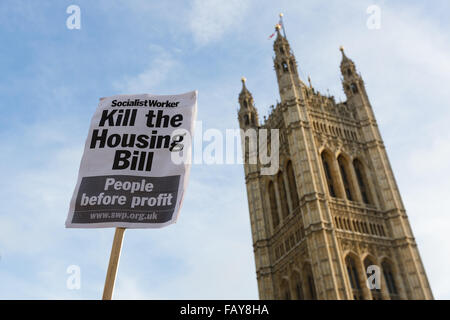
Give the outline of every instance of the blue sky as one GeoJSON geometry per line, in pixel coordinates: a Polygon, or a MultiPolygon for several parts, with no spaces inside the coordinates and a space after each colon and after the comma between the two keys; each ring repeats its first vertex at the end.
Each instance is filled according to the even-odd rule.
{"type": "MultiPolygon", "coordinates": [[[[323,93],[330,92],[338,101],[344,97],[340,81],[340,44],[344,46],[364,78],[435,297],[441,299],[450,299],[450,282],[446,273],[450,266],[449,209],[445,204],[450,188],[450,105],[449,1],[433,1],[432,5],[417,1],[312,1],[105,1],[47,1],[16,0],[0,2],[0,71],[0,174],[0,299],[97,299],[101,297],[114,229],[83,230],[63,228],[74,186],[90,120],[100,97],[124,93],[174,94],[195,89],[199,91],[198,120],[203,121],[203,130],[237,128],[237,97],[241,87],[240,78],[245,75],[261,118],[279,98],[272,61],[272,41],[268,40],[280,12],[284,13],[287,36],[296,56],[303,81],[310,74],[314,86],[323,93]],[[73,3],[81,7],[81,30],[68,30],[66,8],[73,3]],[[381,8],[381,30],[368,30],[366,9],[374,4],[381,8]],[[81,289],[69,290],[66,284],[70,264],[81,267],[81,289]]],[[[184,205],[177,224],[158,230],[127,230],[125,237],[115,296],[124,299],[253,299],[258,298],[243,170],[240,165],[194,165],[184,205]]]]}

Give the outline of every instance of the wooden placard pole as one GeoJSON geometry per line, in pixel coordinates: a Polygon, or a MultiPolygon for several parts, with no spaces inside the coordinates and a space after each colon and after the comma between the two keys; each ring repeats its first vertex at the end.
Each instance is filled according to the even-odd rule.
{"type": "Polygon", "coordinates": [[[112,298],[115,283],[120,256],[125,228],[116,228],[113,242],[111,252],[108,268],[106,276],[104,289],[103,294],[103,300],[111,300],[112,298]]]}

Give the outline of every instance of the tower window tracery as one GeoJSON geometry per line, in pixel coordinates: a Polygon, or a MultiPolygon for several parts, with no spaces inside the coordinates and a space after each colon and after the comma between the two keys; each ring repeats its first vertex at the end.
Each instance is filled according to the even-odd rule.
{"type": "Polygon", "coordinates": [[[360,191],[363,201],[367,204],[371,204],[371,200],[369,195],[369,191],[367,183],[367,178],[366,178],[363,166],[360,160],[356,159],[353,162],[353,164],[360,191]]]}
{"type": "Polygon", "coordinates": [[[354,299],[357,300],[362,300],[363,298],[360,282],[359,278],[358,273],[354,259],[350,256],[348,255],[345,260],[349,279],[351,287],[353,290],[354,299]]]}
{"type": "Polygon", "coordinates": [[[331,197],[336,197],[338,196],[337,191],[336,180],[332,171],[331,162],[331,157],[327,155],[326,151],[323,151],[321,155],[322,163],[325,174],[326,180],[328,186],[328,190],[331,197]]]}
{"type": "Polygon", "coordinates": [[[283,218],[287,217],[289,215],[289,211],[287,199],[287,195],[285,185],[282,171],[279,171],[278,175],[277,176],[277,180],[280,198],[282,212],[283,218]]]}
{"type": "Polygon", "coordinates": [[[388,290],[388,292],[392,300],[394,300],[398,299],[398,292],[392,269],[390,265],[386,260],[382,264],[383,273],[386,283],[388,290]]]}
{"type": "Polygon", "coordinates": [[[297,188],[296,180],[291,161],[287,162],[286,170],[288,178],[289,188],[290,194],[293,210],[295,210],[299,205],[299,199],[298,195],[297,188]]]}
{"type": "Polygon", "coordinates": [[[342,181],[346,195],[347,199],[351,201],[353,201],[355,197],[353,195],[352,189],[349,181],[348,166],[346,161],[342,155],[338,157],[338,162],[340,170],[342,181]]]}
{"type": "Polygon", "coordinates": [[[278,226],[280,221],[278,213],[278,209],[276,199],[276,197],[274,185],[272,181],[270,181],[268,187],[269,199],[270,203],[271,215],[272,219],[272,223],[274,228],[278,226]]]}

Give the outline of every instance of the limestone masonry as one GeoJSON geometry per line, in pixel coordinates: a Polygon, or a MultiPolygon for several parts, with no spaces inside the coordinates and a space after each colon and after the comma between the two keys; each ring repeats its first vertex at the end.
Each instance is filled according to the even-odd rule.
{"type": "Polygon", "coordinates": [[[280,171],[272,176],[260,175],[261,164],[244,164],[259,295],[261,299],[434,299],[432,294],[410,225],[361,75],[357,73],[354,62],[346,56],[342,47],[341,71],[343,78],[342,82],[347,100],[337,104],[333,97],[325,96],[300,80],[295,59],[288,42],[278,29],[274,47],[275,54],[274,63],[281,100],[273,109],[269,117],[261,124],[251,94],[246,87],[244,78],[239,100],[238,118],[241,129],[279,129],[280,143],[280,171]],[[370,289],[365,280],[372,275],[379,276],[379,287],[370,289]]]}

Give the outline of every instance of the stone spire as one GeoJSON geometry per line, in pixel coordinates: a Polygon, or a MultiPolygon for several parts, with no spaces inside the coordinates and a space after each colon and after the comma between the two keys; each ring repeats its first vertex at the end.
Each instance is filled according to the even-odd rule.
{"type": "Polygon", "coordinates": [[[341,65],[347,63],[353,63],[353,61],[347,57],[345,53],[344,48],[343,46],[339,46],[341,47],[339,48],[342,54],[342,60],[341,65]]]}
{"type": "Polygon", "coordinates": [[[274,60],[273,59],[277,77],[280,95],[282,101],[300,98],[301,91],[300,88],[302,83],[299,77],[296,59],[290,47],[288,40],[280,33],[281,27],[278,23],[275,28],[277,36],[273,46],[275,54],[274,60]]]}
{"type": "Polygon", "coordinates": [[[241,77],[242,85],[242,89],[239,95],[239,100],[240,108],[238,114],[239,123],[241,128],[255,127],[259,127],[259,122],[257,110],[254,106],[254,101],[252,95],[246,86],[246,77],[241,77]]]}
{"type": "Polygon", "coordinates": [[[342,55],[342,60],[340,65],[341,73],[343,77],[343,85],[345,93],[348,98],[365,91],[363,81],[361,77],[357,72],[355,64],[350,58],[349,59],[345,53],[342,45],[340,48],[342,55]]]}

